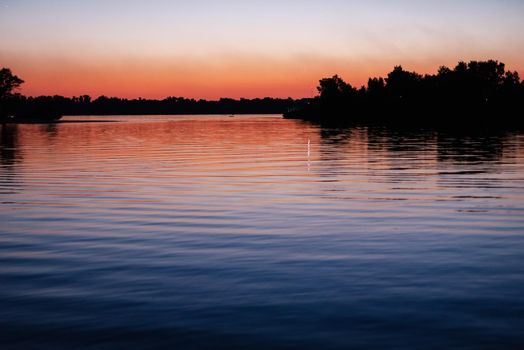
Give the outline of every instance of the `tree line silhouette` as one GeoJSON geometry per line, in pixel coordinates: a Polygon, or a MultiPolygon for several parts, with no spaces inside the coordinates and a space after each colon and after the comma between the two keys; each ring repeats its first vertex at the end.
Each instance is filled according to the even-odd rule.
{"type": "Polygon", "coordinates": [[[288,110],[284,115],[286,117],[333,123],[355,122],[397,124],[448,124],[460,126],[471,126],[500,124],[523,124],[522,111],[524,99],[524,85],[517,72],[507,71],[504,63],[493,60],[483,61],[459,62],[453,69],[443,66],[439,69],[437,74],[428,74],[424,75],[404,70],[401,66],[397,66],[384,78],[370,78],[367,85],[358,89],[352,86],[337,75],[320,80],[318,88],[318,95],[305,106],[288,110]]]}
{"type": "Polygon", "coordinates": [[[11,109],[15,115],[19,111],[51,111],[56,114],[65,115],[123,115],[202,114],[282,114],[297,101],[292,99],[263,98],[249,99],[236,99],[224,98],[214,101],[202,99],[198,100],[179,97],[169,97],[161,100],[145,99],[127,99],[102,96],[92,100],[89,95],[69,98],[61,96],[50,96],[28,97],[19,95],[10,99],[11,109]]]}
{"type": "Polygon", "coordinates": [[[64,115],[123,115],[170,114],[282,114],[286,117],[330,123],[351,123],[356,122],[400,125],[445,124],[464,127],[514,124],[523,125],[522,109],[524,100],[524,83],[516,72],[506,70],[504,63],[493,60],[483,61],[459,62],[453,69],[443,66],[434,74],[423,75],[405,70],[398,65],[384,78],[369,78],[367,85],[357,89],[337,75],[319,80],[318,96],[312,99],[271,98],[237,99],[223,98],[215,101],[170,97],[161,100],[145,99],[126,99],[102,96],[94,99],[87,95],[76,97],[50,96],[28,97],[15,92],[25,82],[6,68],[0,69],[0,121],[34,120],[39,121],[53,121],[64,115]]]}
{"type": "Polygon", "coordinates": [[[2,68],[0,72],[0,120],[7,121],[53,121],[64,115],[137,115],[152,114],[157,115],[168,114],[282,114],[293,106],[304,104],[309,99],[273,98],[238,99],[224,98],[217,100],[191,99],[179,97],[170,97],[160,100],[137,98],[139,99],[127,99],[103,96],[93,99],[87,95],[77,97],[49,96],[30,97],[19,94],[16,91],[24,81],[15,75],[7,68],[2,68]]]}

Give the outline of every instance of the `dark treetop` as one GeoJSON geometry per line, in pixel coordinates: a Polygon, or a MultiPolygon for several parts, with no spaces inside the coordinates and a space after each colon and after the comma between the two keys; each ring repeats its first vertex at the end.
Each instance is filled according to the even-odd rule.
{"type": "Polygon", "coordinates": [[[400,66],[395,67],[385,78],[370,78],[367,85],[357,89],[344,81],[337,75],[321,80],[318,87],[319,95],[303,108],[296,108],[285,113],[285,117],[311,120],[319,122],[338,123],[355,122],[410,125],[417,124],[441,125],[441,124],[467,127],[485,125],[523,125],[522,108],[524,100],[524,82],[521,82],[517,72],[506,71],[504,64],[494,60],[484,61],[459,62],[455,68],[441,67],[436,75],[423,75],[405,70],[400,66]]]}

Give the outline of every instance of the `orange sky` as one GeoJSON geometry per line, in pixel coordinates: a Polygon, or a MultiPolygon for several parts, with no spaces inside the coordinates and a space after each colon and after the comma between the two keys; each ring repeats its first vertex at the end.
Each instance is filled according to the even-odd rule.
{"type": "Polygon", "coordinates": [[[279,1],[201,0],[186,2],[161,0],[105,1],[74,2],[59,0],[35,1],[0,0],[0,66],[7,66],[26,81],[21,92],[27,95],[77,95],[159,98],[170,96],[212,99],[223,97],[308,97],[316,94],[316,85],[320,78],[338,74],[357,87],[366,83],[369,76],[384,76],[396,65],[423,73],[434,73],[440,65],[454,66],[459,60],[497,59],[506,63],[508,69],[524,72],[524,2],[513,0],[490,1],[484,0],[451,1],[379,0],[371,2],[348,0],[283,0],[279,1]]]}
{"type": "MultiPolygon", "coordinates": [[[[212,62],[181,60],[177,62],[143,62],[131,60],[119,63],[109,62],[98,62],[94,64],[62,62],[50,63],[44,66],[33,64],[22,59],[12,65],[12,69],[26,81],[21,92],[27,95],[53,95],[76,96],[86,94],[96,97],[101,95],[134,98],[163,98],[169,96],[182,96],[190,98],[217,99],[221,97],[243,98],[267,97],[309,97],[315,95],[317,82],[322,77],[338,74],[357,87],[365,84],[369,76],[385,76],[397,62],[390,60],[380,62],[337,59],[315,59],[306,57],[295,60],[282,60],[267,58],[248,58],[238,61],[229,61],[225,60],[212,62]]],[[[443,60],[421,60],[417,62],[402,61],[405,68],[423,73],[434,73],[442,63],[452,67],[460,58],[443,60]]]]}

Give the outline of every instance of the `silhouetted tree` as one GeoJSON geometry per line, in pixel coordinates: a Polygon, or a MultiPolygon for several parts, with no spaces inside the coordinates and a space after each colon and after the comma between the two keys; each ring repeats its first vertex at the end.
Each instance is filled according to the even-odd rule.
{"type": "Polygon", "coordinates": [[[368,80],[367,89],[364,90],[364,95],[368,103],[369,102],[384,103],[386,95],[386,88],[385,79],[381,78],[371,78],[368,80]]]}
{"type": "Polygon", "coordinates": [[[320,99],[327,101],[334,101],[338,100],[342,98],[347,98],[356,91],[351,85],[347,83],[341,78],[337,75],[333,76],[333,77],[320,80],[319,85],[317,89],[320,95],[320,99]]]}
{"type": "Polygon", "coordinates": [[[383,95],[385,91],[385,82],[383,78],[371,78],[368,80],[367,91],[368,93],[372,95],[383,95]]]}
{"type": "Polygon", "coordinates": [[[417,92],[420,87],[420,83],[422,80],[422,76],[414,72],[410,72],[403,70],[402,66],[395,66],[393,71],[389,73],[386,79],[386,85],[388,94],[394,99],[398,99],[398,100],[410,98],[417,92]]]}
{"type": "Polygon", "coordinates": [[[12,73],[10,69],[6,68],[2,68],[0,71],[0,120],[6,117],[11,114],[14,108],[14,99],[19,96],[12,93],[21,86],[24,81],[17,76],[12,73]]]}
{"type": "Polygon", "coordinates": [[[0,100],[11,96],[14,90],[18,89],[24,81],[17,76],[12,73],[10,69],[6,68],[2,68],[0,71],[0,100]]]}

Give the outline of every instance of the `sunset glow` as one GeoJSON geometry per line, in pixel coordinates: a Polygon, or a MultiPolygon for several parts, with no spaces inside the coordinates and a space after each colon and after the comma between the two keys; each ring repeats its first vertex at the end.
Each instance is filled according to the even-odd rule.
{"type": "Polygon", "coordinates": [[[79,95],[160,98],[168,96],[214,99],[222,97],[305,97],[314,95],[316,83],[320,77],[339,74],[356,86],[364,84],[369,76],[385,75],[394,65],[402,64],[405,68],[423,73],[434,73],[442,63],[452,65],[461,60],[494,58],[506,63],[509,69],[524,73],[524,2],[511,0],[495,1],[370,1],[366,2],[333,0],[319,1],[306,0],[260,1],[225,0],[169,1],[164,0],[142,1],[72,1],[0,0],[0,65],[9,67],[26,81],[21,92],[28,95],[79,95]]]}

